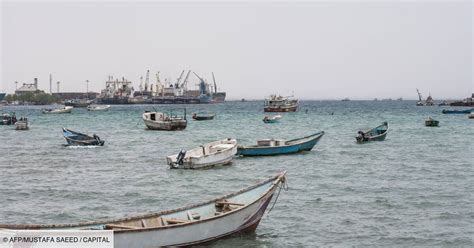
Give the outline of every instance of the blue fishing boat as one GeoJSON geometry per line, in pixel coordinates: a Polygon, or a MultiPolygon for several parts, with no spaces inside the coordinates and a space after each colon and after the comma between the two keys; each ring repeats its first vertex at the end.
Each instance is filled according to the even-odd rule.
{"type": "Polygon", "coordinates": [[[358,134],[359,134],[356,138],[357,143],[363,143],[371,141],[381,141],[385,140],[389,127],[387,122],[383,122],[382,124],[374,128],[364,132],[365,131],[359,131],[358,134]]]}
{"type": "Polygon", "coordinates": [[[64,128],[63,129],[63,135],[66,140],[67,141],[69,146],[103,146],[105,142],[105,141],[101,140],[98,135],[89,136],[85,134],[80,133],[64,128]]]}
{"type": "Polygon", "coordinates": [[[237,151],[237,155],[246,156],[260,156],[277,155],[297,153],[303,151],[309,151],[316,145],[320,138],[324,135],[324,131],[323,131],[301,138],[300,138],[287,141],[279,139],[268,139],[258,140],[257,145],[249,146],[238,146],[237,151]]]}
{"type": "Polygon", "coordinates": [[[474,109],[458,110],[447,110],[445,109],[441,111],[443,112],[441,113],[446,114],[469,114],[474,111],[474,109]]]}

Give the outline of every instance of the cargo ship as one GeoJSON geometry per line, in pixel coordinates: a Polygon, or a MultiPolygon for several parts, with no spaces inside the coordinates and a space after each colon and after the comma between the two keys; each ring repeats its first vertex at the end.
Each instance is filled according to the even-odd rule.
{"type": "Polygon", "coordinates": [[[199,79],[198,90],[187,90],[188,81],[191,71],[189,70],[184,78],[184,69],[175,84],[165,82],[165,86],[157,88],[158,93],[152,97],[152,103],[157,104],[198,104],[221,103],[225,101],[226,93],[217,91],[217,86],[214,75],[212,72],[213,78],[213,85],[206,82],[206,80],[199,76],[197,73],[193,72],[194,75],[199,79]]]}
{"type": "Polygon", "coordinates": [[[264,112],[296,112],[298,108],[298,100],[291,100],[290,101],[288,97],[277,96],[272,94],[269,98],[265,99],[264,112]]]}
{"type": "Polygon", "coordinates": [[[106,82],[106,88],[101,91],[101,93],[97,99],[98,104],[128,104],[130,103],[129,99],[132,95],[133,88],[132,87],[132,82],[127,80],[123,77],[121,80],[117,79],[114,80],[112,76],[109,76],[106,82]]]}
{"type": "Polygon", "coordinates": [[[472,93],[471,97],[468,97],[461,101],[458,101],[452,102],[448,105],[453,106],[461,106],[470,107],[474,106],[474,93],[472,93]]]}
{"type": "Polygon", "coordinates": [[[220,103],[225,101],[226,92],[218,92],[215,78],[213,72],[213,84],[210,84],[204,79],[193,72],[199,80],[198,90],[187,90],[188,81],[191,71],[189,70],[186,75],[184,69],[175,83],[172,83],[170,79],[162,83],[159,76],[159,72],[156,73],[156,84],[150,84],[150,71],[147,70],[145,81],[143,83],[143,77],[140,77],[140,83],[138,92],[133,90],[132,83],[124,78],[114,80],[111,76],[106,82],[106,87],[97,99],[97,103],[108,104],[195,104],[199,104],[220,103]]]}

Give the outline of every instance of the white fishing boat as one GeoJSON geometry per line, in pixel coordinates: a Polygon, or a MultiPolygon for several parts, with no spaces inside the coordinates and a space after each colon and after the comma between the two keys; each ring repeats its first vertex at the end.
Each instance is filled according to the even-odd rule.
{"type": "Polygon", "coordinates": [[[72,106],[66,106],[61,108],[47,109],[42,109],[42,113],[47,114],[54,114],[67,113],[71,113],[71,112],[73,108],[72,106]]]}
{"type": "Polygon", "coordinates": [[[180,130],[184,130],[187,125],[186,114],[186,110],[184,110],[184,117],[179,117],[170,113],[168,114],[160,112],[152,112],[146,111],[142,117],[145,124],[148,129],[153,130],[164,130],[169,131],[180,130]]]}
{"type": "Polygon", "coordinates": [[[87,105],[87,110],[90,111],[106,111],[111,108],[111,105],[89,105],[88,107],[87,105]]]}
{"type": "Polygon", "coordinates": [[[266,123],[275,123],[279,121],[282,117],[281,115],[271,116],[266,115],[265,117],[264,115],[263,122],[266,123]]]}
{"type": "Polygon", "coordinates": [[[25,117],[20,118],[18,121],[15,122],[15,129],[18,130],[28,130],[29,128],[29,123],[27,118],[25,117]]]}
{"type": "MultiPolygon", "coordinates": [[[[93,221],[76,224],[15,224],[0,224],[0,228],[4,231],[37,229],[46,230],[114,230],[114,248],[176,247],[187,246],[205,243],[239,233],[253,233],[260,222],[275,192],[279,194],[281,189],[285,187],[285,170],[274,177],[242,190],[208,201],[185,207],[137,216],[106,221],[93,221]]],[[[275,201],[279,198],[277,194],[275,201]]]]}
{"type": "Polygon", "coordinates": [[[202,145],[200,147],[189,150],[183,150],[176,154],[169,156],[166,159],[169,166],[170,164],[170,168],[183,169],[196,169],[209,167],[219,165],[224,165],[230,163],[237,152],[237,143],[236,139],[232,139],[228,138],[228,139],[221,140],[202,145]]]}

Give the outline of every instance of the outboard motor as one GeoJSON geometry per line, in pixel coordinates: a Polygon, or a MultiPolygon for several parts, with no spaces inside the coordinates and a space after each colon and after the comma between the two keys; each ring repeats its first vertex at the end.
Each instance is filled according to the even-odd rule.
{"type": "Polygon", "coordinates": [[[176,163],[179,165],[183,165],[185,156],[186,154],[186,150],[181,150],[177,156],[177,158],[175,159],[177,159],[176,163]]]}
{"type": "Polygon", "coordinates": [[[101,143],[100,137],[98,135],[94,134],[93,133],[93,137],[97,142],[99,146],[101,143]]]}

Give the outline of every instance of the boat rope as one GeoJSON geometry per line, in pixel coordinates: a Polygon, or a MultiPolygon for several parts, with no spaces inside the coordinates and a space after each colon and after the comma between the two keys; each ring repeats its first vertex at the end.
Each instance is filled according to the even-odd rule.
{"type": "Polygon", "coordinates": [[[283,177],[281,182],[283,183],[277,185],[277,186],[279,189],[276,197],[273,203],[273,204],[269,210],[268,209],[267,216],[268,216],[273,209],[277,202],[281,191],[283,188],[286,191],[288,191],[288,185],[286,177],[283,177]]]}

